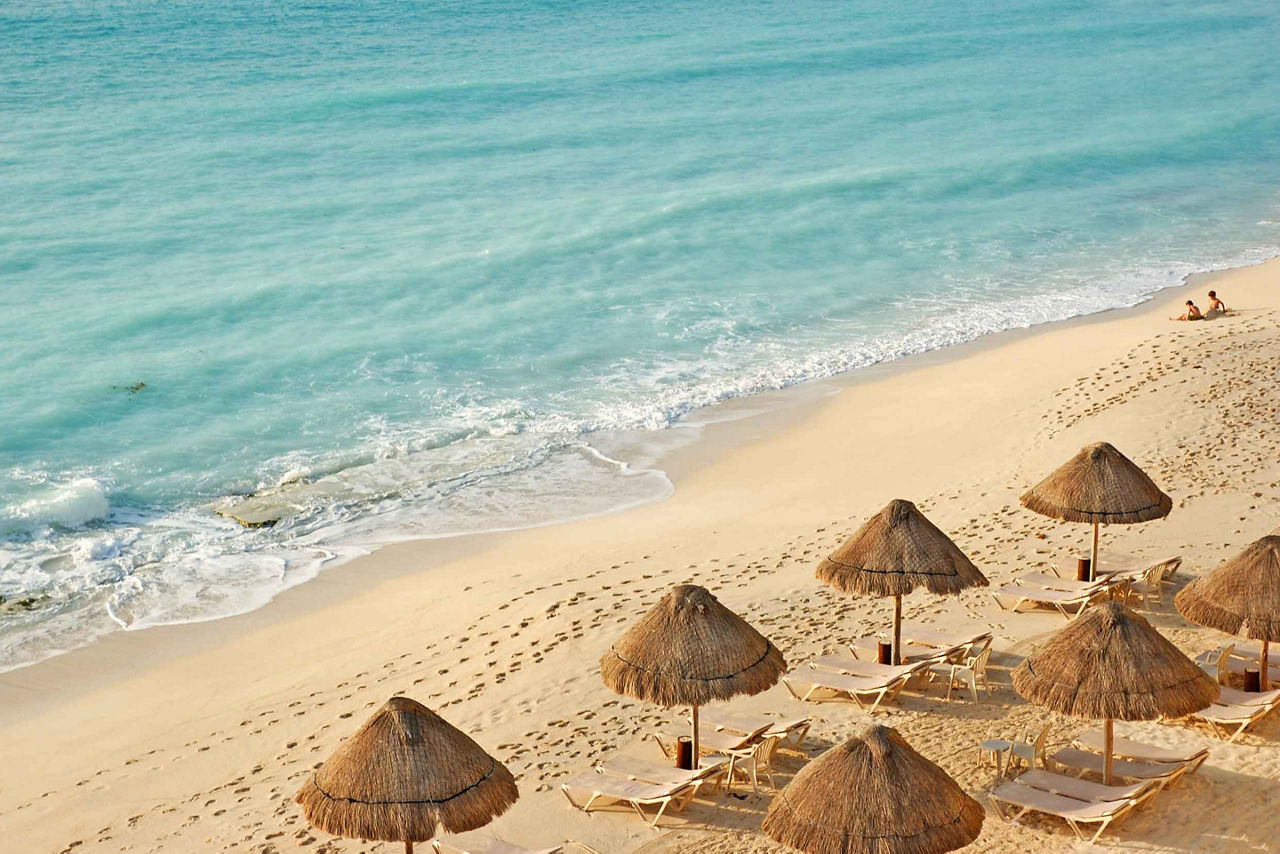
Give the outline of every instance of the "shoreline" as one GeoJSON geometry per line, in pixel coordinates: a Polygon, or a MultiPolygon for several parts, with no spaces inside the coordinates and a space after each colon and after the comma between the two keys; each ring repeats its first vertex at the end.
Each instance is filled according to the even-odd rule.
{"type": "MultiPolygon", "coordinates": [[[[250,613],[219,620],[125,632],[0,677],[0,734],[23,746],[0,785],[0,827],[20,850],[53,850],[79,840],[83,850],[118,850],[120,837],[192,850],[264,850],[268,833],[291,831],[276,847],[308,851],[290,796],[300,778],[391,693],[404,692],[438,710],[509,765],[519,778],[523,800],[494,826],[504,838],[532,845],[576,837],[607,851],[628,850],[653,836],[634,819],[571,813],[556,790],[556,776],[625,745],[676,713],[622,702],[601,687],[594,664],[616,634],[673,582],[699,582],[779,641],[793,667],[834,639],[878,627],[888,615],[884,601],[833,597],[812,579],[813,565],[863,519],[895,496],[913,499],[998,584],[1043,556],[1077,547],[1085,531],[1017,511],[1017,494],[1088,441],[1105,436],[1155,475],[1175,499],[1175,520],[1106,530],[1103,548],[1176,550],[1194,573],[1275,527],[1280,515],[1280,462],[1267,469],[1274,414],[1224,422],[1212,399],[1185,393],[1203,383],[1201,358],[1234,377],[1280,356],[1280,258],[1261,264],[1203,275],[1133,308],[1003,333],[802,386],[787,406],[764,406],[756,416],[707,424],[702,439],[662,460],[677,487],[671,498],[614,514],[511,532],[396,543],[327,571],[250,613]],[[1216,284],[1237,316],[1199,325],[1166,322],[1173,299],[1216,284]],[[1209,452],[1205,463],[1188,466],[1184,447],[1209,452]]],[[[1004,649],[1062,625],[1056,614],[1007,615],[976,596],[944,601],[910,597],[905,609],[930,620],[991,623],[1004,649]]],[[[798,704],[777,688],[750,701],[762,710],[816,715],[828,736],[860,718],[855,709],[798,704]]],[[[994,736],[1035,719],[1029,706],[1013,704],[994,716],[953,721],[994,736]]],[[[894,726],[951,724],[955,704],[937,714],[894,715],[894,726]]],[[[1215,634],[1165,622],[1176,643],[1207,644],[1215,634]]],[[[1011,852],[1029,838],[992,820],[1011,852]]],[[[325,837],[331,851],[368,850],[325,837]]]]}
{"type": "MultiPolygon", "coordinates": [[[[1180,284],[1162,288],[1135,305],[984,334],[970,340],[744,396],[734,397],[694,410],[669,427],[658,431],[626,431],[599,435],[609,452],[649,456],[639,471],[661,475],[671,483],[671,490],[663,497],[527,525],[427,536],[408,534],[360,546],[361,553],[323,563],[312,577],[280,589],[263,605],[237,613],[184,622],[163,623],[135,630],[123,629],[105,634],[90,642],[8,670],[0,671],[0,696],[4,691],[5,678],[106,644],[113,647],[105,668],[94,666],[91,672],[112,678],[110,662],[124,657],[135,663],[164,661],[152,648],[133,649],[122,639],[155,632],[174,633],[232,622],[243,622],[242,632],[339,601],[359,588],[348,580],[307,598],[300,593],[332,575],[366,562],[384,550],[408,547],[430,552],[423,568],[386,571],[395,561],[377,562],[376,571],[365,571],[361,583],[378,582],[444,565],[483,550],[500,548],[500,539],[531,531],[619,516],[669,500],[683,481],[739,447],[774,431],[790,429],[810,416],[828,400],[860,384],[885,381],[903,373],[964,358],[1052,331],[1083,327],[1149,314],[1159,300],[1176,295],[1178,299],[1245,270],[1280,265],[1280,252],[1253,264],[1188,274],[1180,284]],[[253,616],[278,607],[286,613],[256,621],[253,616]]],[[[219,642],[217,631],[201,631],[191,638],[167,637],[163,649],[193,652],[219,642]]],[[[586,445],[597,453],[605,453],[591,443],[598,437],[592,436],[586,445]]],[[[0,723],[5,719],[6,704],[0,703],[0,723]]]]}

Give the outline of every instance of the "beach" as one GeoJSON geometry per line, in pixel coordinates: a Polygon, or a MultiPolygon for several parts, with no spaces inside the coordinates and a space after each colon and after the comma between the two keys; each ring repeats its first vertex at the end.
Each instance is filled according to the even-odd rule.
{"type": "MultiPolygon", "coordinates": [[[[997,587],[1019,572],[1087,550],[1088,526],[1055,522],[1022,509],[1018,496],[1089,441],[1108,440],[1144,468],[1175,502],[1167,520],[1103,528],[1103,546],[1156,559],[1182,555],[1181,582],[1213,567],[1280,524],[1280,263],[1274,262],[1199,277],[1138,307],[1009,333],[794,389],[752,416],[709,425],[700,441],[660,461],[676,485],[670,498],[617,513],[515,532],[397,543],[334,568],[251,613],[212,622],[116,633],[64,655],[0,676],[0,734],[7,749],[0,784],[0,828],[5,850],[18,852],[157,851],[397,851],[396,844],[339,839],[308,827],[292,798],[311,770],[390,696],[403,693],[440,712],[513,770],[521,800],[483,832],[531,846],[579,840],[603,852],[769,852],[782,850],[757,833],[770,792],[700,800],[653,831],[628,812],[582,814],[565,802],[557,781],[618,750],[659,757],[647,734],[681,729],[681,713],[615,696],[601,684],[598,660],[620,633],[675,583],[702,584],[776,643],[792,668],[854,637],[886,628],[892,602],[839,596],[814,580],[814,567],[866,519],[892,498],[910,498],[965,551],[997,587]],[[1166,321],[1190,294],[1199,299],[1213,286],[1234,310],[1228,318],[1198,324],[1166,321]]],[[[1037,642],[1065,623],[1056,612],[1009,613],[981,590],[954,598],[906,597],[904,615],[936,626],[986,624],[994,629],[993,691],[978,701],[906,694],[876,718],[893,726],[989,809],[976,851],[1077,850],[1078,842],[1061,823],[1031,818],[1012,824],[995,816],[984,796],[995,772],[975,765],[979,740],[1027,736],[1052,719],[1058,740],[1091,726],[1026,704],[1012,691],[1008,672],[1037,642]]],[[[1205,767],[1104,837],[1103,845],[1145,851],[1262,851],[1274,849],[1280,799],[1280,722],[1270,719],[1232,745],[1202,729],[1151,722],[1127,725],[1154,744],[1204,745],[1212,751],[1205,767]]],[[[800,704],[781,685],[732,707],[815,720],[803,750],[777,759],[778,784],[868,717],[851,703],[800,704]]],[[[1193,655],[1225,639],[1180,619],[1168,594],[1146,616],[1183,651],[1193,655]]]]}

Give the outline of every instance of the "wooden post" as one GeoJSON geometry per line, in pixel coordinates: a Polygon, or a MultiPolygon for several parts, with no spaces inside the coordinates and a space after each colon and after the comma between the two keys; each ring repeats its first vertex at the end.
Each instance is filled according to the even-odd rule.
{"type": "Polygon", "coordinates": [[[414,843],[411,841],[405,841],[405,854],[413,854],[414,843]]]}
{"type": "Polygon", "coordinates": [[[692,758],[691,763],[693,771],[699,769],[700,765],[699,726],[699,709],[695,704],[692,708],[692,758]]]}
{"type": "Polygon", "coordinates": [[[1107,718],[1105,723],[1104,768],[1104,785],[1112,785],[1113,757],[1113,719],[1107,718]]]}
{"type": "Polygon", "coordinates": [[[1090,581],[1096,580],[1098,569],[1099,528],[1099,523],[1094,521],[1093,528],[1090,573],[1090,581]]]}
{"type": "Polygon", "coordinates": [[[1260,691],[1264,692],[1269,690],[1269,641],[1264,639],[1261,645],[1260,668],[1260,691]]]}
{"type": "Polygon", "coordinates": [[[895,595],[894,629],[893,650],[893,665],[902,665],[901,649],[901,595],[895,595]]]}

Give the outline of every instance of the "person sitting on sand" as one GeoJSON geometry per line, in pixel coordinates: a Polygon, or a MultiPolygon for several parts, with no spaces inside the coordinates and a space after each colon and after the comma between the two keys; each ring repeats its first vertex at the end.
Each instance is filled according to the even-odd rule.
{"type": "Polygon", "coordinates": [[[1217,317],[1224,316],[1228,311],[1227,307],[1217,296],[1215,291],[1211,290],[1208,292],[1209,304],[1207,309],[1204,314],[1205,318],[1217,317]]]}
{"type": "Polygon", "coordinates": [[[1199,309],[1194,304],[1192,300],[1186,300],[1187,311],[1183,315],[1176,317],[1171,317],[1170,320],[1181,321],[1203,320],[1203,315],[1199,309]]]}

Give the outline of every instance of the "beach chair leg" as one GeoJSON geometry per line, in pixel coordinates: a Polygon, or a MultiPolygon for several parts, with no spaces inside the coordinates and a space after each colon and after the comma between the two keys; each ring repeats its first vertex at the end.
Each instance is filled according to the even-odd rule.
{"type": "MultiPolygon", "coordinates": [[[[886,699],[892,700],[897,695],[898,691],[893,691],[890,697],[891,688],[885,688],[877,692],[875,699],[868,710],[868,714],[873,715],[882,701],[886,699]]],[[[853,695],[856,701],[858,699],[856,695],[853,695]]]]}
{"type": "Polygon", "coordinates": [[[976,675],[970,673],[970,686],[972,695],[975,702],[979,700],[977,689],[977,682],[976,675]]]}
{"type": "Polygon", "coordinates": [[[676,802],[673,811],[680,812],[684,811],[693,800],[699,788],[695,785],[690,788],[687,794],[676,802]]]}
{"type": "Polygon", "coordinates": [[[599,795],[595,794],[584,804],[580,803],[573,798],[567,785],[562,785],[561,788],[566,798],[572,806],[584,812],[588,812],[590,807],[599,795]]]}

